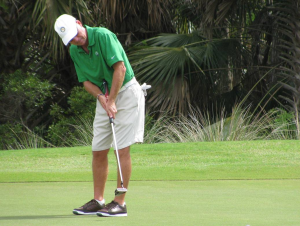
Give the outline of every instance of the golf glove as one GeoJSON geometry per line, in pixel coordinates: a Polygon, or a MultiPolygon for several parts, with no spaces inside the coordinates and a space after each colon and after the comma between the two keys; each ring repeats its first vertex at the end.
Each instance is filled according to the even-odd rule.
{"type": "Polygon", "coordinates": [[[147,91],[146,90],[151,88],[151,85],[148,85],[145,83],[141,85],[141,87],[144,93],[144,96],[147,96],[147,91]]]}

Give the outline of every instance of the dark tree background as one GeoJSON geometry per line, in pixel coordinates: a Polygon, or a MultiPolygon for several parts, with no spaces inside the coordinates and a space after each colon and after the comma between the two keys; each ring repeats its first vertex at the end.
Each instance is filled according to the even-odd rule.
{"type": "Polygon", "coordinates": [[[55,144],[54,132],[62,129],[64,123],[72,121],[75,115],[86,117],[93,112],[94,100],[84,92],[77,80],[76,72],[68,53],[68,47],[64,46],[53,27],[56,18],[63,13],[71,14],[89,26],[104,26],[116,33],[127,53],[140,83],[146,82],[152,85],[147,100],[147,112],[168,112],[174,115],[181,113],[188,116],[191,106],[210,111],[215,106],[225,106],[228,115],[234,103],[240,101],[251,91],[246,103],[252,105],[254,109],[263,109],[267,111],[276,107],[284,108],[298,117],[300,102],[299,27],[300,21],[299,0],[229,0],[151,0],[100,0],[90,1],[78,0],[74,1],[60,0],[0,0],[0,9],[0,119],[1,149],[6,149],[15,138],[13,134],[26,128],[38,133],[47,140],[55,144]]]}

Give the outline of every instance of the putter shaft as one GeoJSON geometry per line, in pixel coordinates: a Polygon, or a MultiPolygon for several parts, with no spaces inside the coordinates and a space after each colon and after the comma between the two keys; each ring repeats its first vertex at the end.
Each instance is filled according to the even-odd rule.
{"type": "Polygon", "coordinates": [[[113,137],[115,148],[117,160],[119,171],[121,182],[122,189],[123,187],[124,189],[123,184],[123,178],[122,174],[120,161],[119,156],[117,145],[115,133],[114,128],[114,123],[113,118],[110,118],[110,122],[112,127],[113,137]]]}

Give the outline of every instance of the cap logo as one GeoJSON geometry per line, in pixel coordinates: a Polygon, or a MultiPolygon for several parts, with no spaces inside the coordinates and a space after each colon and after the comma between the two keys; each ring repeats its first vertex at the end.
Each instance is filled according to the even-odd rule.
{"type": "Polygon", "coordinates": [[[60,30],[61,32],[65,32],[65,27],[61,27],[60,30]]]}

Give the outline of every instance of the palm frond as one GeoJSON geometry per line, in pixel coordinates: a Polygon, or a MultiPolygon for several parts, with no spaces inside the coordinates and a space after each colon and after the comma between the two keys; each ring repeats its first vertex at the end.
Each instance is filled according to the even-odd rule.
{"type": "Polygon", "coordinates": [[[88,22],[90,22],[90,16],[88,8],[86,4],[86,1],[82,0],[71,1],[63,0],[65,1],[53,0],[39,0],[41,1],[36,1],[34,5],[34,9],[32,13],[32,30],[41,30],[42,33],[40,43],[41,47],[47,45],[51,45],[51,51],[54,59],[59,60],[64,58],[66,53],[65,48],[63,44],[58,36],[54,30],[54,25],[56,18],[63,14],[68,14],[72,15],[76,17],[83,22],[83,18],[88,22]]]}
{"type": "Polygon", "coordinates": [[[197,89],[203,89],[208,83],[193,83],[197,80],[210,80],[214,84],[214,71],[209,69],[221,68],[228,67],[228,62],[229,56],[233,59],[237,59],[241,51],[240,43],[234,39],[223,39],[207,40],[200,36],[198,32],[190,34],[163,34],[145,41],[139,45],[137,50],[132,52],[129,57],[137,77],[141,82],[145,82],[151,84],[153,88],[150,92],[150,99],[149,97],[150,106],[156,107],[160,106],[160,110],[164,111],[166,109],[174,111],[187,112],[188,106],[196,99],[191,99],[192,96],[199,100],[199,96],[190,95],[192,91],[191,87],[197,86],[197,89]],[[146,46],[140,46],[146,43],[146,46]],[[203,72],[207,69],[207,73],[203,72]],[[185,92],[181,92],[182,88],[185,92]]]}
{"type": "Polygon", "coordinates": [[[274,2],[274,6],[270,7],[273,12],[273,17],[276,21],[278,25],[278,30],[279,42],[278,49],[281,51],[280,58],[284,63],[282,70],[279,76],[283,76],[285,78],[289,78],[283,83],[279,83],[292,95],[280,96],[284,101],[290,105],[295,112],[295,115],[300,115],[298,114],[300,103],[300,60],[299,62],[300,54],[300,24],[299,1],[288,0],[286,1],[279,0],[274,2]]]}
{"type": "Polygon", "coordinates": [[[111,30],[116,33],[125,34],[133,34],[137,38],[142,37],[143,35],[147,37],[147,33],[159,33],[165,31],[171,32],[174,31],[171,22],[170,16],[168,12],[171,5],[171,0],[157,0],[153,1],[145,0],[117,1],[119,0],[100,0],[96,2],[99,7],[101,17],[107,27],[111,30]]]}
{"type": "Polygon", "coordinates": [[[151,46],[159,46],[164,47],[168,46],[169,47],[177,47],[191,44],[195,44],[203,42],[204,42],[208,41],[203,37],[201,35],[198,31],[195,31],[190,34],[166,34],[166,33],[158,35],[158,36],[146,40],[146,43],[151,46]]]}

